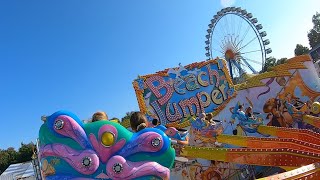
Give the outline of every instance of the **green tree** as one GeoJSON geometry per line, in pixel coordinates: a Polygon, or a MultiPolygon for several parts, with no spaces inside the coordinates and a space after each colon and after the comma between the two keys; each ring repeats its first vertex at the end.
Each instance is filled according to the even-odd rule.
{"type": "Polygon", "coordinates": [[[10,165],[10,160],[9,162],[10,156],[6,150],[0,150],[0,174],[5,171],[8,166],[10,165]]]}
{"type": "Polygon", "coordinates": [[[5,151],[8,153],[9,157],[9,161],[12,163],[16,163],[17,161],[18,156],[18,152],[12,147],[10,147],[5,151]]]}
{"type": "Polygon", "coordinates": [[[6,170],[9,166],[10,164],[26,162],[26,161],[30,161],[33,154],[33,151],[36,150],[36,146],[32,143],[27,144],[21,143],[21,147],[20,147],[18,152],[12,147],[10,147],[6,150],[4,150],[0,149],[0,174],[6,170]]]}
{"type": "Polygon", "coordinates": [[[274,66],[282,64],[287,62],[287,58],[282,58],[277,60],[277,59],[273,57],[268,57],[266,61],[262,71],[261,72],[261,73],[269,71],[271,71],[274,66]]]}
{"type": "Polygon", "coordinates": [[[294,49],[295,55],[296,56],[307,54],[309,53],[309,48],[304,46],[300,44],[297,44],[295,50],[294,49]]]}
{"type": "Polygon", "coordinates": [[[287,62],[287,58],[280,58],[282,59],[278,59],[276,63],[276,65],[278,65],[283,64],[287,62]]]}
{"type": "Polygon", "coordinates": [[[313,24],[313,28],[309,31],[308,36],[310,47],[313,48],[319,44],[320,44],[320,15],[317,11],[315,15],[313,15],[312,20],[313,24]]]}
{"type": "Polygon", "coordinates": [[[21,147],[19,148],[17,161],[20,162],[25,162],[30,161],[33,154],[33,152],[36,148],[36,147],[33,143],[25,144],[21,143],[21,147]]]}
{"type": "Polygon", "coordinates": [[[275,66],[276,62],[276,58],[272,57],[270,57],[266,59],[264,66],[261,72],[263,73],[264,72],[270,71],[273,66],[275,66]]]}
{"type": "Polygon", "coordinates": [[[126,112],[126,114],[122,119],[121,117],[121,121],[124,121],[126,119],[130,119],[131,115],[135,112],[133,111],[129,112],[126,112]]]}

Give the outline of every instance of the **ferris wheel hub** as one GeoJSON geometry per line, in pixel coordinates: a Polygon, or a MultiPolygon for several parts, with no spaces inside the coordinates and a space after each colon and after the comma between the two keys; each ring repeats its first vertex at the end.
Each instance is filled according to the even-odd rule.
{"type": "Polygon", "coordinates": [[[236,53],[231,49],[227,49],[225,53],[225,57],[227,61],[228,60],[233,59],[234,60],[236,56],[236,53]]]}

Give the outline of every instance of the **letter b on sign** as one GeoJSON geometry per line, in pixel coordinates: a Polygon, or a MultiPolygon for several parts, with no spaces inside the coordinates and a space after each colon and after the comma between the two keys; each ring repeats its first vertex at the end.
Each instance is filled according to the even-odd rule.
{"type": "Polygon", "coordinates": [[[173,90],[169,84],[165,82],[163,78],[160,76],[152,76],[145,81],[147,86],[149,87],[152,92],[158,99],[158,101],[161,106],[168,102],[171,97],[173,93],[173,90]],[[165,93],[163,96],[160,91],[163,88],[165,88],[165,93]],[[155,85],[156,84],[158,85],[155,85]]]}

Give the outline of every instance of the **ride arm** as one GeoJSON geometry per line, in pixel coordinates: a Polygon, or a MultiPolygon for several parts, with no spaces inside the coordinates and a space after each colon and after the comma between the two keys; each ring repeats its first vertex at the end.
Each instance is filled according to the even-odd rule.
{"type": "Polygon", "coordinates": [[[243,74],[244,72],[239,63],[237,62],[235,61],[237,60],[231,60],[231,63],[234,64],[237,68],[238,69],[239,69],[240,74],[243,74]]]}
{"type": "Polygon", "coordinates": [[[242,58],[241,58],[243,61],[250,69],[254,74],[258,74],[258,72],[248,63],[246,59],[242,58]]]}

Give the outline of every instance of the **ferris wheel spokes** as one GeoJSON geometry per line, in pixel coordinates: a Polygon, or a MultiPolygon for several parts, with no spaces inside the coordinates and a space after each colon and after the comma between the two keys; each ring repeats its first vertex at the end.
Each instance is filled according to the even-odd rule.
{"type": "Polygon", "coordinates": [[[246,47],[252,42],[256,39],[257,39],[257,35],[256,37],[252,38],[248,43],[243,46],[239,48],[239,51],[245,48],[246,47]]]}
{"type": "Polygon", "coordinates": [[[254,50],[246,52],[242,52],[238,54],[247,54],[257,52],[261,52],[261,49],[257,50],[254,50]]]}

